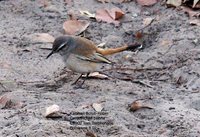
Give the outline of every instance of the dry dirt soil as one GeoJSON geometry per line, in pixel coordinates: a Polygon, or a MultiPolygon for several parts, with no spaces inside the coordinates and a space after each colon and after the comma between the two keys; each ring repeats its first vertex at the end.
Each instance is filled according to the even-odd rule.
{"type": "Polygon", "coordinates": [[[0,117],[0,137],[7,137],[84,137],[88,131],[94,132],[97,136],[104,137],[175,137],[195,137],[200,136],[200,28],[189,24],[188,16],[182,11],[172,8],[168,8],[160,3],[150,7],[142,7],[134,1],[122,4],[112,3],[103,4],[92,0],[74,0],[71,5],[67,5],[61,0],[50,0],[46,6],[43,0],[0,0],[0,6],[0,95],[10,100],[6,104],[1,104],[0,117]],[[111,69],[104,72],[112,77],[106,79],[88,79],[82,88],[78,88],[70,84],[77,78],[78,74],[74,74],[64,68],[64,64],[59,55],[53,55],[50,59],[45,58],[50,51],[41,47],[51,47],[51,44],[35,42],[31,39],[31,35],[35,33],[49,33],[55,37],[64,35],[62,25],[68,18],[68,12],[80,15],[79,10],[87,10],[93,13],[98,9],[103,8],[109,8],[114,6],[121,8],[125,13],[125,17],[119,27],[107,23],[95,21],[82,16],[78,16],[79,19],[84,19],[90,21],[90,25],[85,32],[85,36],[98,44],[103,42],[107,42],[105,47],[116,47],[124,43],[135,41],[134,32],[144,27],[143,20],[150,17],[155,19],[153,23],[142,31],[145,35],[142,41],[143,45],[143,49],[136,53],[128,51],[107,57],[117,64],[111,69]],[[55,118],[44,118],[45,108],[54,104],[59,106],[62,113],[61,117],[55,118]],[[132,102],[137,100],[141,105],[153,107],[152,109],[144,108],[133,111],[129,111],[129,107],[132,102]],[[90,104],[99,103],[103,106],[102,114],[96,112],[90,104]],[[90,116],[94,119],[79,119],[75,116],[90,116]],[[98,120],[103,123],[94,123],[101,115],[105,118],[98,120]],[[81,120],[89,123],[88,125],[85,123],[81,125],[81,120]]]}

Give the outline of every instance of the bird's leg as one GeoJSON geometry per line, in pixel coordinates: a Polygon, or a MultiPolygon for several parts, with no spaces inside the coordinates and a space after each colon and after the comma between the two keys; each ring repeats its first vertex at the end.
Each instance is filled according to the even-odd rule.
{"type": "Polygon", "coordinates": [[[81,85],[83,85],[86,79],[88,79],[90,73],[88,73],[87,72],[86,77],[83,81],[81,85]]]}
{"type": "Polygon", "coordinates": [[[84,74],[81,74],[76,80],[76,81],[71,84],[74,85],[75,85],[82,76],[84,74]]]}

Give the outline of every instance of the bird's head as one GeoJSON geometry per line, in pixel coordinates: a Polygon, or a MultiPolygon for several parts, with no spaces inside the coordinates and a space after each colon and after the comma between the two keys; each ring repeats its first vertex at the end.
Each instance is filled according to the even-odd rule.
{"type": "Polygon", "coordinates": [[[67,51],[68,47],[70,46],[72,41],[72,37],[68,36],[61,36],[57,38],[56,38],[53,43],[52,50],[48,55],[46,58],[49,58],[52,54],[57,53],[64,53],[62,52],[67,51]]]}

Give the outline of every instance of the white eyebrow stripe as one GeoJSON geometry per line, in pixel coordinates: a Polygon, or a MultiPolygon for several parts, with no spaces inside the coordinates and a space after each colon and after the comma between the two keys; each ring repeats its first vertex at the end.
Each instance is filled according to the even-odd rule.
{"type": "Polygon", "coordinates": [[[59,47],[57,50],[58,51],[62,48],[68,43],[66,42],[64,43],[60,46],[59,47]]]}

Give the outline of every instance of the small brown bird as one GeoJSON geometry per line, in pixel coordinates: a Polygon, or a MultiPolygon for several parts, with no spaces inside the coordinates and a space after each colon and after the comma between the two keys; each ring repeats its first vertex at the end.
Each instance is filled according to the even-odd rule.
{"type": "MultiPolygon", "coordinates": [[[[105,57],[103,56],[108,55],[109,55],[127,50],[134,50],[142,47],[140,46],[142,45],[138,44],[126,45],[116,48],[105,49],[97,48],[93,42],[85,38],[77,36],[68,36],[64,35],[66,36],[61,36],[55,39],[53,43],[52,51],[51,52],[47,57],[48,59],[52,54],[57,53],[59,53],[62,57],[66,65],[66,67],[74,72],[81,73],[80,77],[72,84],[76,84],[78,80],[82,77],[83,74],[87,74],[86,78],[87,76],[88,78],[89,73],[96,71],[100,71],[103,63],[109,64],[113,63],[105,57]]],[[[84,80],[82,84],[83,84],[85,80],[84,80]]]]}

